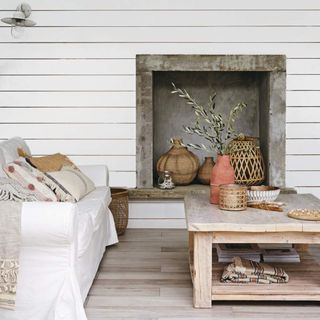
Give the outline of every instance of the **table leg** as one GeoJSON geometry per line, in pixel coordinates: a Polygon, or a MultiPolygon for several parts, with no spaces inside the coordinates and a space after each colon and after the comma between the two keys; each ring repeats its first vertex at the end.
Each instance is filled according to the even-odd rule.
{"type": "Polygon", "coordinates": [[[212,234],[207,232],[193,232],[193,245],[194,249],[193,256],[194,269],[193,288],[193,303],[195,308],[211,308],[212,286],[212,234]]]}
{"type": "Polygon", "coordinates": [[[194,232],[191,232],[190,230],[189,235],[189,254],[192,254],[193,257],[194,243],[194,232]]]}
{"type": "Polygon", "coordinates": [[[194,253],[194,232],[189,231],[189,260],[190,272],[192,280],[193,283],[194,275],[194,269],[193,265],[194,253]]]}

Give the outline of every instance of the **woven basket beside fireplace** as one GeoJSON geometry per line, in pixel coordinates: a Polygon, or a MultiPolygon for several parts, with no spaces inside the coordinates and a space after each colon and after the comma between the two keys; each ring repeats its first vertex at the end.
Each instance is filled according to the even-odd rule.
{"type": "Polygon", "coordinates": [[[128,190],[120,188],[111,188],[112,200],[109,207],[111,212],[112,212],[114,218],[116,229],[118,235],[121,235],[125,233],[128,223],[128,190]]]}
{"type": "Polygon", "coordinates": [[[265,178],[265,168],[263,159],[261,151],[257,143],[257,138],[251,137],[244,137],[233,140],[230,144],[230,162],[234,169],[235,173],[235,183],[249,186],[261,184],[265,178]]]}

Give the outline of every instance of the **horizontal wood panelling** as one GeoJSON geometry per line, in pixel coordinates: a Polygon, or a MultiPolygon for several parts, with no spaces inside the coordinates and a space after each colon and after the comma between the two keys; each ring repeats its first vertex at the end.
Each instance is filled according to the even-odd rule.
{"type": "MultiPolygon", "coordinates": [[[[114,75],[135,75],[135,58],[120,58],[98,59],[88,60],[82,59],[76,60],[51,58],[42,60],[39,57],[38,59],[26,60],[25,59],[17,60],[4,59],[0,60],[0,67],[1,75],[62,75],[67,74],[76,75],[74,74],[83,75],[109,74],[114,75]]],[[[288,74],[320,74],[320,59],[293,59],[287,59],[287,70],[288,74]]]]}
{"type": "MultiPolygon", "coordinates": [[[[287,131],[286,129],[287,138],[309,138],[307,139],[314,138],[320,138],[320,123],[308,123],[307,125],[304,123],[299,124],[295,123],[295,124],[291,123],[287,124],[287,131]]],[[[318,153],[320,153],[320,150],[318,150],[318,153]]]]}
{"type": "Polygon", "coordinates": [[[93,124],[50,124],[1,124],[1,128],[0,139],[3,139],[7,137],[18,136],[23,136],[27,139],[36,139],[40,137],[43,139],[111,139],[135,139],[135,130],[136,132],[135,124],[101,124],[97,123],[93,124]]]}
{"type": "Polygon", "coordinates": [[[306,123],[311,122],[320,122],[320,108],[318,107],[296,107],[292,108],[287,108],[286,113],[286,119],[287,123],[294,122],[302,122],[306,123]]]}
{"type": "Polygon", "coordinates": [[[320,74],[320,57],[317,59],[287,59],[287,74],[320,74]]]}
{"type": "MultiPolygon", "coordinates": [[[[314,11],[305,12],[303,15],[297,11],[239,11],[235,10],[222,12],[218,11],[167,11],[169,10],[144,12],[138,11],[97,11],[60,11],[58,20],[56,11],[37,11],[33,12],[32,17],[37,23],[37,27],[50,26],[77,26],[81,27],[92,26],[179,26],[190,26],[190,21],[195,26],[275,26],[302,25],[307,26],[311,25],[316,26],[320,25],[320,11],[314,11]]],[[[0,11],[1,16],[6,14],[0,11]]]]}
{"type": "MultiPolygon", "coordinates": [[[[4,59],[0,60],[0,69],[1,75],[62,75],[67,74],[76,75],[91,75],[102,74],[121,75],[119,74],[131,75],[135,75],[135,61],[134,57],[121,59],[122,58],[95,59],[91,60],[81,59],[61,59],[55,58],[41,60],[40,56],[38,59],[24,59],[18,60],[4,59]]],[[[320,74],[320,59],[296,59],[292,58],[287,60],[287,74],[320,74]]],[[[35,46],[36,49],[39,46],[35,46]]]]}
{"type": "Polygon", "coordinates": [[[320,171],[320,155],[296,155],[290,156],[289,154],[286,158],[286,169],[289,171],[301,170],[305,170],[320,171]]]}
{"type": "Polygon", "coordinates": [[[135,92],[18,92],[20,93],[12,92],[1,92],[0,107],[23,107],[27,106],[38,107],[118,107],[116,106],[125,107],[135,107],[135,92]]]}
{"type": "MultiPolygon", "coordinates": [[[[131,42],[192,42],[196,43],[207,42],[254,42],[258,43],[265,42],[298,42],[305,43],[319,41],[319,30],[315,27],[258,27],[242,27],[239,33],[239,27],[207,27],[203,28],[187,27],[156,27],[152,28],[146,27],[92,27],[88,28],[74,27],[53,27],[31,28],[25,31],[23,38],[23,42],[55,42],[59,43],[64,42],[131,42]]],[[[13,42],[9,27],[7,28],[0,28],[0,38],[2,42],[13,42]]]]}
{"type": "Polygon", "coordinates": [[[114,58],[128,58],[135,59],[136,54],[263,54],[286,54],[288,58],[315,58],[320,57],[320,43],[265,43],[257,45],[256,43],[200,43],[202,44],[188,42],[184,43],[88,43],[24,43],[12,42],[15,40],[10,39],[9,43],[0,43],[0,58],[12,59],[17,58],[21,59],[32,58],[48,59],[51,58],[97,58],[101,59],[114,58]]]}
{"type": "Polygon", "coordinates": [[[0,75],[7,75],[63,75],[67,74],[78,75],[93,75],[100,74],[113,75],[126,74],[135,75],[135,59],[110,59],[88,60],[72,60],[68,59],[62,60],[58,59],[44,60],[16,60],[4,59],[0,61],[0,75]]]}
{"type": "Polygon", "coordinates": [[[304,106],[312,106],[316,107],[320,106],[320,91],[289,91],[286,96],[287,98],[287,106],[299,106],[297,107],[304,106]]]}
{"type": "Polygon", "coordinates": [[[310,186],[320,187],[320,171],[300,171],[292,172],[292,171],[286,173],[286,182],[287,186],[305,186],[312,187],[310,186]]]}
{"type": "MultiPolygon", "coordinates": [[[[136,86],[135,79],[135,74],[130,75],[96,75],[74,76],[67,75],[45,76],[0,76],[0,91],[135,91],[136,86]]],[[[287,90],[320,90],[320,75],[287,75],[287,90]]]]}
{"type": "Polygon", "coordinates": [[[287,75],[287,90],[320,90],[320,75],[313,75],[307,74],[309,75],[287,75]]]}
{"type": "Polygon", "coordinates": [[[293,154],[301,155],[305,154],[306,155],[319,155],[320,153],[320,139],[290,139],[286,141],[286,151],[288,155],[295,155],[293,154]]]}
{"type": "MultiPolygon", "coordinates": [[[[148,0],[108,0],[110,1],[100,0],[89,1],[85,0],[54,0],[29,0],[28,3],[38,10],[159,10],[163,9],[168,10],[197,10],[201,9],[208,10],[220,10],[224,9],[241,10],[249,9],[272,10],[320,9],[320,3],[316,0],[310,0],[302,2],[301,0],[284,0],[280,1],[276,0],[271,0],[263,2],[252,0],[243,0],[240,2],[237,0],[231,0],[220,2],[208,0],[200,0],[196,1],[190,0],[164,0],[155,2],[148,0]]],[[[4,10],[12,10],[13,5],[11,0],[2,0],[1,7],[4,10]]]]}
{"type": "MultiPolygon", "coordinates": [[[[135,92],[19,92],[19,94],[12,92],[1,92],[0,106],[8,107],[7,106],[17,107],[21,106],[23,107],[27,106],[42,107],[75,107],[73,106],[82,107],[114,107],[118,106],[125,107],[135,107],[135,92]]],[[[320,106],[320,91],[287,91],[287,106],[320,106]]]]}
{"type": "Polygon", "coordinates": [[[162,219],[184,219],[185,217],[184,209],[184,205],[183,201],[136,201],[132,202],[132,200],[129,204],[129,213],[130,211],[129,219],[144,219],[150,217],[151,212],[153,218],[162,219]]]}
{"type": "Polygon", "coordinates": [[[135,187],[136,183],[136,173],[134,172],[116,172],[110,171],[109,174],[109,185],[113,187],[131,187],[131,188],[135,187]]]}
{"type": "Polygon", "coordinates": [[[94,164],[101,165],[107,165],[110,171],[135,171],[136,169],[136,157],[134,156],[122,156],[118,155],[114,156],[101,156],[103,155],[96,156],[90,155],[88,156],[70,156],[71,160],[78,165],[90,165],[94,164]]]}
{"type": "Polygon", "coordinates": [[[50,154],[60,152],[64,154],[71,155],[91,155],[115,156],[121,155],[129,156],[127,155],[135,156],[136,152],[135,140],[49,140],[26,140],[30,148],[33,155],[37,155],[50,154]]]}
{"type": "Polygon", "coordinates": [[[113,76],[0,76],[0,91],[76,91],[135,91],[135,76],[121,76],[115,75],[113,76]]]}
{"type": "Polygon", "coordinates": [[[135,123],[136,119],[135,113],[135,108],[95,108],[91,107],[85,108],[36,108],[31,107],[27,108],[23,107],[17,108],[0,108],[0,123],[120,123],[135,123]]]}

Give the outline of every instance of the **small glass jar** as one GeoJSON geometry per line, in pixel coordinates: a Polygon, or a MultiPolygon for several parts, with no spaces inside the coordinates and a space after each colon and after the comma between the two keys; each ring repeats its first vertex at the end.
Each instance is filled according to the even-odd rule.
{"type": "Polygon", "coordinates": [[[175,187],[174,183],[172,179],[171,172],[169,171],[164,171],[159,173],[158,183],[158,187],[161,189],[172,189],[175,187]]]}

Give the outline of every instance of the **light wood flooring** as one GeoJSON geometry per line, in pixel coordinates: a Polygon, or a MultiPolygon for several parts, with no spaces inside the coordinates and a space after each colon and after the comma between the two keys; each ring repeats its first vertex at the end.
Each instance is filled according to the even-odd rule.
{"type": "MultiPolygon", "coordinates": [[[[120,236],[120,243],[108,249],[102,261],[97,275],[86,302],[86,312],[89,320],[114,319],[164,320],[185,319],[199,320],[204,319],[275,319],[279,320],[286,319],[291,320],[320,319],[320,303],[316,302],[227,302],[213,302],[212,309],[193,309],[192,304],[192,286],[189,271],[187,247],[188,234],[186,230],[148,229],[129,229],[124,236],[120,236]]],[[[320,248],[309,249],[317,256],[320,263],[320,248]]]]}

